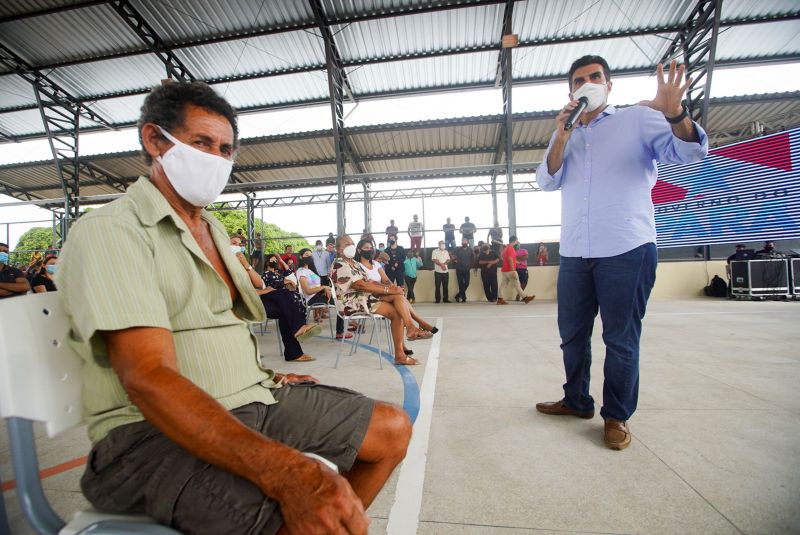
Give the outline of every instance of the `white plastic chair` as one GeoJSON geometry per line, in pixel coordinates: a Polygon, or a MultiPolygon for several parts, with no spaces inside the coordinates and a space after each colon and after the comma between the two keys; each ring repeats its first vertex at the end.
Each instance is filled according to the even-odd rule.
{"type": "MultiPolygon", "coordinates": [[[[40,535],[130,535],[134,534],[181,535],[177,532],[143,515],[115,515],[100,513],[92,508],[77,512],[67,525],[53,510],[42,490],[33,430],[33,421],[44,423],[49,438],[80,424],[83,420],[81,389],[81,358],[71,350],[67,342],[69,325],[55,291],[0,300],[0,317],[15,319],[0,322],[0,414],[6,421],[19,503],[31,527],[40,535]]],[[[334,463],[313,453],[304,454],[338,471],[334,463]]],[[[5,518],[0,515],[0,532],[6,532],[5,518]]]]}
{"type": "Polygon", "coordinates": [[[81,511],[67,524],[55,513],[44,495],[39,476],[39,466],[33,431],[33,422],[38,421],[45,425],[48,436],[52,437],[82,423],[81,378],[82,360],[70,348],[67,342],[69,326],[55,291],[0,300],[0,317],[15,319],[0,322],[0,414],[6,421],[19,503],[31,527],[39,534],[53,535],[96,534],[135,534],[174,535],[179,532],[158,524],[144,515],[107,515],[93,510],[81,511]]]}
{"type": "MultiPolygon", "coordinates": [[[[362,327],[367,321],[371,321],[373,325],[373,333],[379,333],[379,322],[385,322],[388,336],[387,345],[387,351],[391,351],[392,344],[391,337],[391,332],[388,318],[378,314],[362,313],[357,313],[346,316],[342,315],[339,311],[335,289],[332,296],[337,316],[342,318],[346,327],[350,322],[355,322],[358,327],[355,332],[355,334],[350,340],[351,347],[348,355],[353,355],[356,351],[361,335],[362,327]]],[[[338,364],[340,359],[343,345],[348,342],[345,335],[338,346],[336,360],[333,368],[338,368],[338,364]]],[[[378,334],[377,341],[379,368],[383,370],[383,359],[381,353],[382,350],[380,334],[378,334]]],[[[369,341],[372,342],[372,335],[369,341]]],[[[348,333],[347,328],[344,333],[348,333]]]]}

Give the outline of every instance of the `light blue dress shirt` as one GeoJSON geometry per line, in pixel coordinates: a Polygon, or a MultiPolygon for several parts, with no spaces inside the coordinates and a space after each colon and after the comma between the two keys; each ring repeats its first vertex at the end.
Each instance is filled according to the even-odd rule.
{"type": "Polygon", "coordinates": [[[587,126],[577,124],[565,148],[563,164],[554,175],[549,175],[546,161],[555,133],[536,175],[539,187],[545,191],[562,190],[562,201],[560,256],[594,258],[616,256],[649,242],[657,243],[651,190],[656,183],[658,172],[656,163],[686,164],[703,159],[708,151],[707,134],[695,123],[700,142],[686,142],[673,135],[671,128],[661,113],[646,106],[633,106],[618,110],[610,105],[587,126]]]}

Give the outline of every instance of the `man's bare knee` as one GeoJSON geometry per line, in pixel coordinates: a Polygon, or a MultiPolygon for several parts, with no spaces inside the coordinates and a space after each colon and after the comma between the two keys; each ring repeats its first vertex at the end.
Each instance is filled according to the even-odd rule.
{"type": "Polygon", "coordinates": [[[378,462],[390,459],[395,463],[399,463],[405,457],[412,430],[412,425],[410,419],[405,411],[399,407],[385,402],[376,402],[367,436],[363,445],[360,457],[366,462],[378,462]]]}

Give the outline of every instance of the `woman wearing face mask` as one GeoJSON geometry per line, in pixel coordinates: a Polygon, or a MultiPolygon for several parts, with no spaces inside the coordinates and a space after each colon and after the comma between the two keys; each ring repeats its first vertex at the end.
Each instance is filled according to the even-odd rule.
{"type": "MultiPolygon", "coordinates": [[[[323,284],[320,276],[316,270],[311,250],[306,248],[300,251],[299,267],[296,273],[302,294],[305,299],[307,305],[328,304],[333,304],[331,287],[323,284]]],[[[352,338],[353,334],[344,332],[344,323],[342,319],[337,316],[336,327],[336,339],[348,338],[352,338]]],[[[316,314],[325,310],[323,309],[314,309],[315,316],[315,320],[322,319],[322,316],[316,314]]]]}
{"type": "Polygon", "coordinates": [[[367,273],[367,277],[372,281],[386,285],[391,283],[383,268],[383,264],[374,259],[375,251],[372,241],[365,239],[361,239],[356,246],[356,260],[359,261],[367,273]]]}
{"type": "Polygon", "coordinates": [[[40,293],[57,291],[54,279],[57,269],[58,258],[55,256],[48,256],[45,260],[41,270],[34,276],[31,282],[31,287],[35,293],[40,293]]]}
{"type": "Polygon", "coordinates": [[[279,320],[279,327],[284,347],[284,356],[287,361],[306,362],[315,360],[313,356],[304,353],[299,341],[318,335],[321,331],[319,325],[306,325],[306,311],[305,300],[296,290],[293,279],[285,277],[289,274],[286,265],[277,254],[272,254],[267,257],[264,273],[257,288],[268,317],[279,320]]]}
{"type": "Polygon", "coordinates": [[[418,364],[417,360],[408,356],[410,352],[403,343],[404,330],[409,340],[429,338],[439,330],[418,316],[404,296],[402,287],[376,282],[368,277],[365,266],[355,259],[357,248],[349,236],[344,235],[337,239],[337,257],[332,268],[331,276],[337,296],[337,306],[341,315],[346,316],[356,313],[367,313],[380,314],[390,320],[395,350],[395,364],[404,365],[418,364]]]}

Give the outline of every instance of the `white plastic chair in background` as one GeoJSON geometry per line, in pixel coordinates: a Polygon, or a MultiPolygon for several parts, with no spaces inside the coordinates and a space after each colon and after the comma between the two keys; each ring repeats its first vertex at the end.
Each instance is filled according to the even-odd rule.
{"type": "MultiPolygon", "coordinates": [[[[338,368],[338,364],[340,359],[343,345],[347,343],[351,344],[349,355],[353,355],[356,351],[360,338],[363,326],[370,320],[373,325],[373,335],[378,332],[377,341],[379,368],[383,369],[382,361],[383,363],[381,340],[379,328],[379,322],[385,322],[387,335],[387,351],[391,351],[392,344],[391,337],[391,332],[388,319],[378,314],[362,313],[357,313],[345,316],[340,313],[337,304],[336,292],[334,290],[332,297],[337,315],[344,321],[345,327],[351,322],[355,322],[358,327],[355,332],[355,335],[347,342],[346,336],[342,338],[337,350],[337,355],[334,368],[338,368]]],[[[372,342],[372,335],[369,341],[372,342]]],[[[348,332],[346,328],[344,333],[348,332]]]]}

